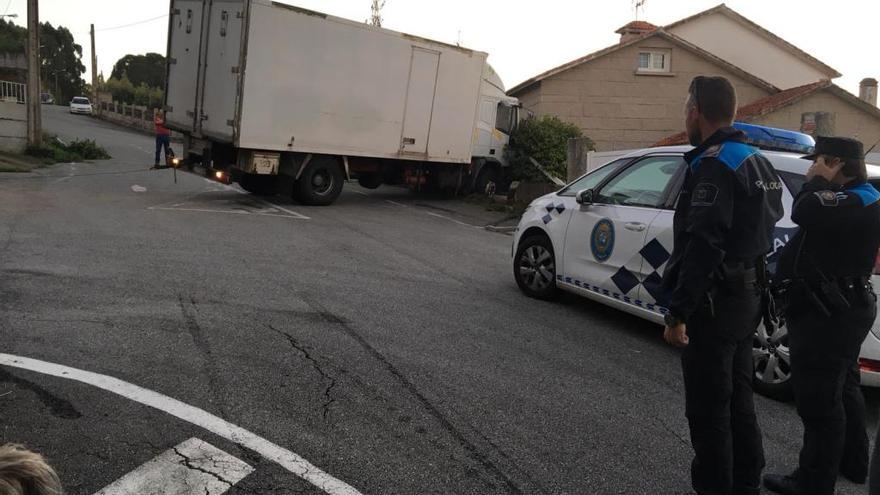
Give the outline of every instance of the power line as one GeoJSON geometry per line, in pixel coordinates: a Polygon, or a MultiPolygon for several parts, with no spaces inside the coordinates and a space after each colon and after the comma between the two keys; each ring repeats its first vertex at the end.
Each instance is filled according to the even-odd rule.
{"type": "Polygon", "coordinates": [[[162,15],[147,19],[126,24],[107,28],[95,29],[96,32],[106,31],[124,28],[146,23],[154,21],[168,16],[168,14],[164,14],[162,15]]]}

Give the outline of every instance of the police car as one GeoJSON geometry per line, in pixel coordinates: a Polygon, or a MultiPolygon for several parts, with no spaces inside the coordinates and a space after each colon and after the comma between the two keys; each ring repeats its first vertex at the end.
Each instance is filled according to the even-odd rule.
{"type": "MultiPolygon", "coordinates": [[[[631,152],[579,178],[562,189],[533,201],[522,216],[515,235],[512,254],[515,280],[525,294],[538,299],[552,299],[562,290],[575,293],[660,324],[668,310],[661,305],[661,278],[673,247],[673,217],[676,198],[684,180],[686,165],[683,155],[691,146],[675,146],[644,149],[631,152]]],[[[784,182],[783,201],[785,215],[777,224],[768,263],[772,272],[780,249],[792,238],[797,227],[789,218],[794,198],[806,181],[805,174],[812,163],[799,157],[812,151],[813,138],[802,133],[740,123],[734,125],[744,131],[750,144],[761,148],[784,182]]],[[[756,333],[753,353],[756,390],[769,396],[784,397],[789,393],[790,362],[787,333],[784,323],[773,332],[761,325],[756,333]]],[[[864,342],[859,363],[863,385],[880,387],[880,325],[876,324],[864,342]]],[[[880,167],[868,165],[869,181],[880,189],[880,167]]],[[[876,288],[880,279],[874,276],[876,288]]]]}

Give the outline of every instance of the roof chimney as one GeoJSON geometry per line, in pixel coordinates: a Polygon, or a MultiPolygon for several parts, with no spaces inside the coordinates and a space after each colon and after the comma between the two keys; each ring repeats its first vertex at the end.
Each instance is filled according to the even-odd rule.
{"type": "Polygon", "coordinates": [[[624,43],[631,40],[653,31],[657,29],[657,26],[644,21],[633,21],[615,31],[615,33],[621,34],[620,43],[624,43]]]}
{"type": "Polygon", "coordinates": [[[878,81],[873,78],[865,78],[860,83],[859,98],[876,107],[878,102],[878,81]]]}

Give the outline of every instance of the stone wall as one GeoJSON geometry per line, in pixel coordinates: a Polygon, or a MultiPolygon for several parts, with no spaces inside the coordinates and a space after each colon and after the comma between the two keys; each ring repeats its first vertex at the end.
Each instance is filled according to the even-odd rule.
{"type": "Polygon", "coordinates": [[[0,150],[11,152],[22,152],[26,148],[27,142],[27,110],[25,104],[20,104],[14,101],[4,101],[0,100],[0,150]]]}

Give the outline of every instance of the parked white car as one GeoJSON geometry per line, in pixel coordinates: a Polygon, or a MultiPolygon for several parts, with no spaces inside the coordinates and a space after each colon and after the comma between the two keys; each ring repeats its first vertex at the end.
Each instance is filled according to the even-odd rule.
{"type": "Polygon", "coordinates": [[[92,115],[92,106],[88,98],[84,97],[75,97],[71,100],[69,110],[71,114],[81,114],[92,115]]]}
{"type": "MultiPolygon", "coordinates": [[[[683,183],[686,167],[683,154],[693,148],[688,146],[643,149],[631,152],[579,178],[562,189],[533,201],[523,215],[515,235],[512,253],[515,279],[524,294],[541,299],[551,299],[561,290],[575,293],[660,324],[667,309],[659,305],[662,275],[673,247],[673,218],[675,202],[683,183]]],[[[776,129],[738,124],[750,137],[764,152],[785,183],[783,194],[785,215],[776,226],[773,249],[768,261],[772,272],[780,249],[792,238],[797,226],[790,220],[793,199],[806,181],[805,175],[811,163],[801,158],[804,153],[772,151],[767,148],[794,149],[791,138],[813,140],[809,136],[776,129]],[[776,136],[783,140],[775,144],[766,136],[776,136]]],[[[787,333],[785,325],[771,333],[761,325],[756,334],[754,348],[755,389],[767,395],[784,397],[789,394],[790,362],[787,333]]],[[[876,323],[863,344],[859,363],[863,385],[880,387],[880,325],[876,323]]],[[[869,181],[880,189],[880,167],[868,165],[869,181]]],[[[880,288],[880,277],[874,275],[874,286],[880,288]]]]}

